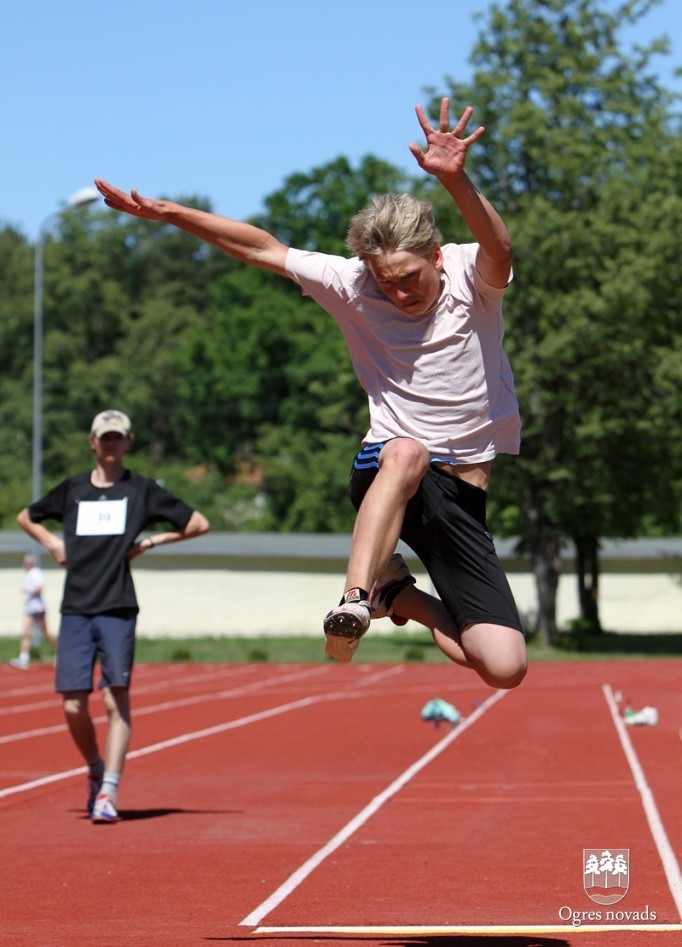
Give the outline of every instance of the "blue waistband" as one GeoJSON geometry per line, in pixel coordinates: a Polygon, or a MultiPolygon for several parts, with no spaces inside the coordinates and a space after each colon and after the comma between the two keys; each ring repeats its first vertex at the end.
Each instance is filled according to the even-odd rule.
{"type": "MultiPolygon", "coordinates": [[[[377,468],[379,467],[379,455],[382,449],[385,445],[385,442],[377,442],[379,443],[364,444],[356,456],[353,463],[353,467],[359,470],[377,468]]],[[[456,464],[449,460],[435,456],[431,456],[430,463],[449,463],[456,467],[456,464]]]]}

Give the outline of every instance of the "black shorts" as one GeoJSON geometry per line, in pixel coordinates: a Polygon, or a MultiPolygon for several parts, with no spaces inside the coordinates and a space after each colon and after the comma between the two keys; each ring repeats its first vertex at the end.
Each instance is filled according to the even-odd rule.
{"type": "Polygon", "coordinates": [[[64,614],[61,621],[57,649],[57,665],[55,689],[58,693],[93,690],[93,675],[95,663],[99,657],[101,676],[98,686],[129,688],[134,658],[137,609],[121,609],[96,615],[64,614]]]}
{"type": "MultiPolygon", "coordinates": [[[[523,626],[507,579],[496,553],[492,536],[485,525],[487,492],[459,478],[448,475],[432,465],[422,480],[417,492],[407,505],[401,538],[414,552],[424,565],[438,594],[454,621],[458,632],[471,623],[489,623],[517,629],[523,633],[523,626]]],[[[365,447],[357,456],[351,471],[349,489],[351,500],[357,510],[378,471],[378,466],[369,462],[368,451],[365,447]]]]}

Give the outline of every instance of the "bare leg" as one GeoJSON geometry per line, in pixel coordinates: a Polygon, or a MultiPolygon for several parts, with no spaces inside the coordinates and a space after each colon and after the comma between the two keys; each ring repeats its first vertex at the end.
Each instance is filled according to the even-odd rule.
{"type": "Polygon", "coordinates": [[[32,640],[32,628],[33,618],[29,615],[24,615],[22,622],[19,653],[18,657],[10,659],[9,664],[17,669],[26,670],[30,667],[30,655],[32,640]]]}
{"type": "Polygon", "coordinates": [[[105,757],[105,772],[121,774],[123,769],[130,741],[131,731],[130,698],[127,688],[112,688],[104,687],[103,696],[108,718],[108,728],[105,757]]]}
{"type": "Polygon", "coordinates": [[[326,639],[325,652],[342,663],[350,661],[362,635],[368,630],[370,622],[370,594],[377,575],[393,554],[401,532],[407,503],[415,493],[429,465],[428,449],[411,438],[400,437],[389,441],[379,453],[379,469],[360,506],[355,522],[342,603],[326,615],[323,624],[326,639]]]}
{"type": "Polygon", "coordinates": [[[435,643],[448,658],[462,667],[474,668],[463,649],[453,622],[441,600],[412,585],[407,587],[396,596],[393,607],[397,614],[417,622],[430,630],[435,643]]]}
{"type": "Polygon", "coordinates": [[[525,639],[521,632],[516,629],[500,625],[485,623],[476,623],[465,627],[460,634],[463,648],[482,679],[492,686],[502,689],[510,689],[519,685],[524,679],[527,669],[527,656],[525,639]]]}
{"type": "Polygon", "coordinates": [[[472,669],[488,684],[501,689],[509,689],[518,686],[525,676],[527,668],[527,656],[524,636],[516,629],[499,625],[484,623],[470,624],[458,633],[449,614],[441,601],[414,586],[408,586],[396,596],[393,606],[396,612],[403,617],[416,621],[430,629],[435,643],[448,658],[458,665],[472,669]]]}
{"type": "Polygon", "coordinates": [[[44,614],[35,617],[42,635],[55,652],[57,647],[57,642],[54,636],[49,631],[47,626],[46,615],[44,614]]]}
{"type": "Polygon", "coordinates": [[[89,763],[99,757],[99,751],[95,727],[89,712],[89,693],[84,692],[68,692],[63,695],[63,708],[66,721],[70,734],[76,746],[86,763],[89,763]]]}
{"type": "Polygon", "coordinates": [[[412,439],[401,437],[389,441],[382,449],[379,458],[379,471],[363,500],[355,521],[348,566],[345,590],[359,588],[369,591],[378,573],[394,552],[399,539],[407,503],[416,491],[429,466],[429,454],[425,447],[412,439]]]}
{"type": "MultiPolygon", "coordinates": [[[[103,688],[103,697],[108,717],[108,729],[106,742],[105,765],[107,772],[118,773],[122,772],[130,740],[131,727],[129,694],[126,688],[103,688]]],[[[95,727],[89,712],[89,695],[85,692],[71,692],[64,695],[64,710],[67,723],[73,740],[86,763],[98,757],[99,753],[95,727]]]]}
{"type": "Polygon", "coordinates": [[[24,615],[22,625],[20,644],[20,652],[28,654],[30,651],[32,640],[32,634],[33,616],[28,615],[24,615]]]}

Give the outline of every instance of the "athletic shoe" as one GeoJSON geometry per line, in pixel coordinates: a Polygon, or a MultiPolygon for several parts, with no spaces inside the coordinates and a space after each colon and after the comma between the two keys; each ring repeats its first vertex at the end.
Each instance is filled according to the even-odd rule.
{"type": "Polygon", "coordinates": [[[96,800],[101,790],[103,775],[96,777],[92,775],[88,775],[87,784],[87,795],[86,808],[88,816],[92,816],[96,800]]]}
{"type": "Polygon", "coordinates": [[[647,706],[638,711],[630,710],[626,710],[624,716],[624,723],[629,726],[657,726],[659,718],[657,707],[647,706]]]}
{"type": "Polygon", "coordinates": [[[9,663],[13,668],[23,670],[28,670],[29,666],[29,661],[22,660],[21,658],[13,658],[9,660],[9,663]]]}
{"type": "Polygon", "coordinates": [[[359,641],[368,629],[370,624],[370,605],[365,599],[343,603],[328,613],[323,622],[323,627],[326,638],[325,653],[339,662],[346,663],[350,662],[359,645],[359,641]]]}
{"type": "Polygon", "coordinates": [[[461,719],[461,713],[452,705],[441,699],[433,699],[426,704],[422,710],[420,715],[422,720],[435,722],[437,727],[440,722],[449,722],[454,727],[461,719]]]}
{"type": "Polygon", "coordinates": [[[100,793],[96,798],[92,812],[91,819],[93,823],[112,823],[118,821],[119,816],[114,803],[110,796],[104,793],[100,793]]]}
{"type": "Polygon", "coordinates": [[[416,580],[411,574],[405,561],[400,553],[395,553],[390,559],[377,578],[370,592],[371,619],[376,619],[389,616],[395,625],[405,625],[408,620],[393,611],[393,601],[400,592],[409,585],[415,584],[416,580]]]}

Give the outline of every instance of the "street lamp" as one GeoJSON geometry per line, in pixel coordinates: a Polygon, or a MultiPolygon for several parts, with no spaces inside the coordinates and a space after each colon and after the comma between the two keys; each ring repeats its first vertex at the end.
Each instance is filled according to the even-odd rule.
{"type": "MultiPolygon", "coordinates": [[[[43,388],[43,257],[44,243],[48,222],[61,211],[54,211],[42,223],[38,234],[35,251],[34,292],[34,341],[33,364],[33,432],[32,455],[32,500],[37,500],[42,494],[42,432],[43,408],[42,404],[43,388]]],[[[99,197],[99,192],[93,187],[85,187],[74,193],[67,201],[67,207],[77,207],[95,202],[99,197]]]]}

